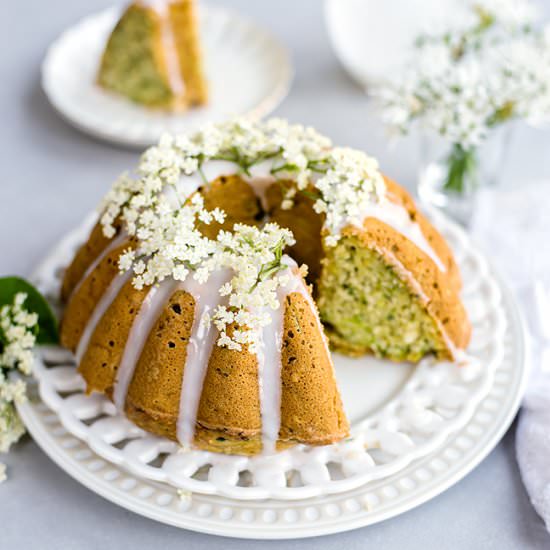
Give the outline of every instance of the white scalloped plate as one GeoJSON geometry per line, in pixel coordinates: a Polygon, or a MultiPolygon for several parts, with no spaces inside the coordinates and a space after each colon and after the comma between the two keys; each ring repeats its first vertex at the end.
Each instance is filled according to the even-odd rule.
{"type": "Polygon", "coordinates": [[[86,17],[62,33],[49,48],[42,66],[42,86],[54,108],[74,126],[96,137],[124,145],[142,148],[156,143],[164,132],[176,133],[193,131],[207,122],[217,122],[238,115],[256,117],[265,116],[279,104],[288,92],[293,72],[288,52],[274,37],[253,23],[222,8],[200,3],[200,30],[210,94],[209,105],[178,114],[168,114],[144,108],[103,90],[94,83],[101,54],[109,33],[120,15],[120,7],[115,7],[86,17]]]}
{"type": "MultiPolygon", "coordinates": [[[[144,481],[163,482],[195,493],[216,494],[243,500],[257,500],[269,497],[281,500],[301,500],[325,494],[341,494],[363,487],[374,480],[391,477],[407,469],[413,461],[436,452],[452,434],[465,429],[479,404],[489,392],[494,392],[495,379],[511,377],[499,375],[500,369],[518,370],[517,377],[522,378],[523,364],[523,345],[521,328],[510,305],[503,298],[502,288],[490,272],[485,261],[472,247],[462,230],[438,216],[438,225],[453,247],[465,278],[465,299],[474,327],[474,336],[470,352],[478,357],[483,369],[456,368],[450,365],[427,366],[414,369],[406,365],[395,365],[372,358],[356,360],[336,358],[338,380],[346,409],[352,421],[353,435],[351,441],[312,450],[302,446],[270,461],[261,458],[225,457],[216,463],[220,456],[202,452],[179,453],[173,443],[146,434],[116,414],[111,404],[101,396],[85,397],[82,393],[82,382],[71,364],[71,357],[57,348],[45,349],[36,366],[42,400],[56,413],[64,428],[89,445],[90,451],[144,481]],[[506,360],[507,350],[511,345],[514,356],[506,360]]],[[[56,294],[62,268],[69,260],[89,229],[91,218],[78,230],[69,235],[39,268],[35,280],[43,292],[56,294]]],[[[517,406],[520,388],[513,385],[509,390],[517,393],[513,407],[517,406]]]]}
{"type": "Polygon", "coordinates": [[[195,494],[188,498],[179,498],[175,488],[130,474],[124,469],[101,458],[82,441],[68,433],[58,418],[37,396],[18,409],[31,435],[47,454],[65,471],[94,492],[127,509],[166,524],[215,535],[261,539],[284,539],[308,537],[341,532],[376,523],[404,512],[434,497],[464,477],[494,448],[513,420],[524,392],[527,375],[523,329],[517,308],[508,292],[503,288],[503,306],[508,323],[505,335],[506,342],[504,353],[487,396],[479,403],[468,423],[429,455],[415,461],[394,475],[338,494],[292,501],[269,500],[263,501],[243,501],[210,495],[195,494]]]}

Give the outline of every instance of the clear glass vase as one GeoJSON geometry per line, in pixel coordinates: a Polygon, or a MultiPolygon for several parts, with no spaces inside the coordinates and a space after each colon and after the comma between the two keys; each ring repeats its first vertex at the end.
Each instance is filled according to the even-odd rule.
{"type": "Polygon", "coordinates": [[[425,135],[421,137],[420,166],[418,180],[418,194],[422,202],[442,209],[451,217],[463,225],[467,226],[471,218],[474,206],[476,192],[483,186],[496,185],[504,172],[506,159],[512,131],[512,124],[505,124],[493,129],[482,145],[474,149],[466,149],[456,144],[449,143],[439,136],[425,135]]]}

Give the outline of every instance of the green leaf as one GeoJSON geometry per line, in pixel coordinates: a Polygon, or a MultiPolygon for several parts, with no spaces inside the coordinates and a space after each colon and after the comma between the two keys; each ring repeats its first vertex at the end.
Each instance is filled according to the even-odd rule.
{"type": "Polygon", "coordinates": [[[48,303],[38,290],[26,281],[18,277],[13,276],[0,278],[0,306],[13,303],[14,298],[16,294],[22,292],[28,294],[23,306],[25,310],[38,314],[38,329],[37,342],[42,344],[49,343],[57,343],[59,339],[57,323],[57,320],[48,303]]]}

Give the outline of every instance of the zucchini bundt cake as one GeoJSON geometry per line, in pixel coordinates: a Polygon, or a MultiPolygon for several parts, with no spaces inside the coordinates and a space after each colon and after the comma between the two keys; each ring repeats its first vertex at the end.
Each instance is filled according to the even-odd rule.
{"type": "Polygon", "coordinates": [[[144,154],[135,176],[123,175],[105,198],[100,220],[65,272],[61,293],[66,305],[61,326],[61,343],[74,351],[88,390],[105,393],[128,418],[147,431],[207,450],[235,454],[267,453],[298,443],[321,446],[345,438],[349,428],[337,388],[329,347],[353,355],[368,353],[398,361],[417,361],[428,353],[451,361],[469,342],[470,326],[459,297],[460,275],[445,240],[418,211],[405,190],[379,173],[376,161],[357,151],[337,147],[311,129],[273,119],[263,122],[238,121],[210,126],[193,136],[166,137],[144,154]]]}
{"type": "Polygon", "coordinates": [[[205,104],[207,99],[207,90],[202,64],[195,11],[194,0],[138,0],[129,5],[112,31],[103,54],[97,79],[100,86],[122,95],[135,102],[150,107],[171,110],[183,110],[191,106],[205,104]]]}

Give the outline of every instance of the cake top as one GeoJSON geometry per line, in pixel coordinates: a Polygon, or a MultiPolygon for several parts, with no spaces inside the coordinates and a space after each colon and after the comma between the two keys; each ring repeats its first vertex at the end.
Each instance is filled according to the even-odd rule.
{"type": "Polygon", "coordinates": [[[115,220],[122,220],[125,231],[138,240],[137,250],[126,250],[120,259],[120,270],[133,269],[136,288],[159,283],[168,276],[182,281],[191,276],[200,283],[206,283],[213,271],[230,268],[234,274],[230,282],[218,290],[226,298],[227,306],[220,306],[206,322],[213,322],[220,330],[219,344],[236,349],[246,344],[254,349],[259,329],[269,322],[266,308],[278,309],[277,289],[283,287],[291,275],[290,262],[282,254],[284,247],[294,244],[293,233],[270,222],[260,228],[237,224],[232,233],[221,231],[216,239],[206,238],[197,228],[198,223],[224,222],[225,214],[220,209],[206,210],[201,195],[195,192],[200,185],[209,183],[204,172],[209,163],[218,162],[229,163],[234,170],[252,183],[254,179],[266,177],[284,186],[283,208],[291,208],[296,193],[305,193],[312,198],[315,211],[324,214],[323,237],[327,246],[333,246],[338,242],[342,228],[349,224],[361,225],[366,212],[385,199],[385,185],[376,160],[354,149],[333,147],[329,139],[310,128],[277,119],[257,122],[239,119],[230,122],[208,126],[191,136],[164,136],[158,146],[148,149],[142,157],[135,175],[123,174],[103,201],[101,222],[106,236],[113,237],[115,220]],[[226,330],[232,325],[231,336],[226,330]]]}
{"type": "MultiPolygon", "coordinates": [[[[148,149],[141,158],[136,179],[125,174],[118,180],[104,202],[103,226],[106,236],[114,235],[113,221],[120,215],[131,227],[148,226],[149,214],[156,210],[160,214],[179,209],[190,195],[189,189],[177,185],[181,176],[203,175],[203,167],[210,161],[225,161],[234,165],[236,171],[247,177],[265,175],[281,182],[291,180],[296,181],[296,187],[287,189],[283,207],[291,208],[294,193],[301,191],[310,193],[314,200],[314,208],[319,213],[324,213],[325,242],[329,245],[337,243],[342,227],[348,223],[362,224],[362,212],[384,199],[385,185],[376,160],[362,152],[350,148],[332,147],[331,141],[311,128],[292,124],[278,118],[255,122],[244,119],[238,119],[230,122],[208,126],[193,135],[163,136],[158,146],[148,149]],[[172,204],[164,191],[171,187],[176,197],[176,204],[172,204]]],[[[203,177],[203,183],[208,184],[207,178],[203,177]]]]}

